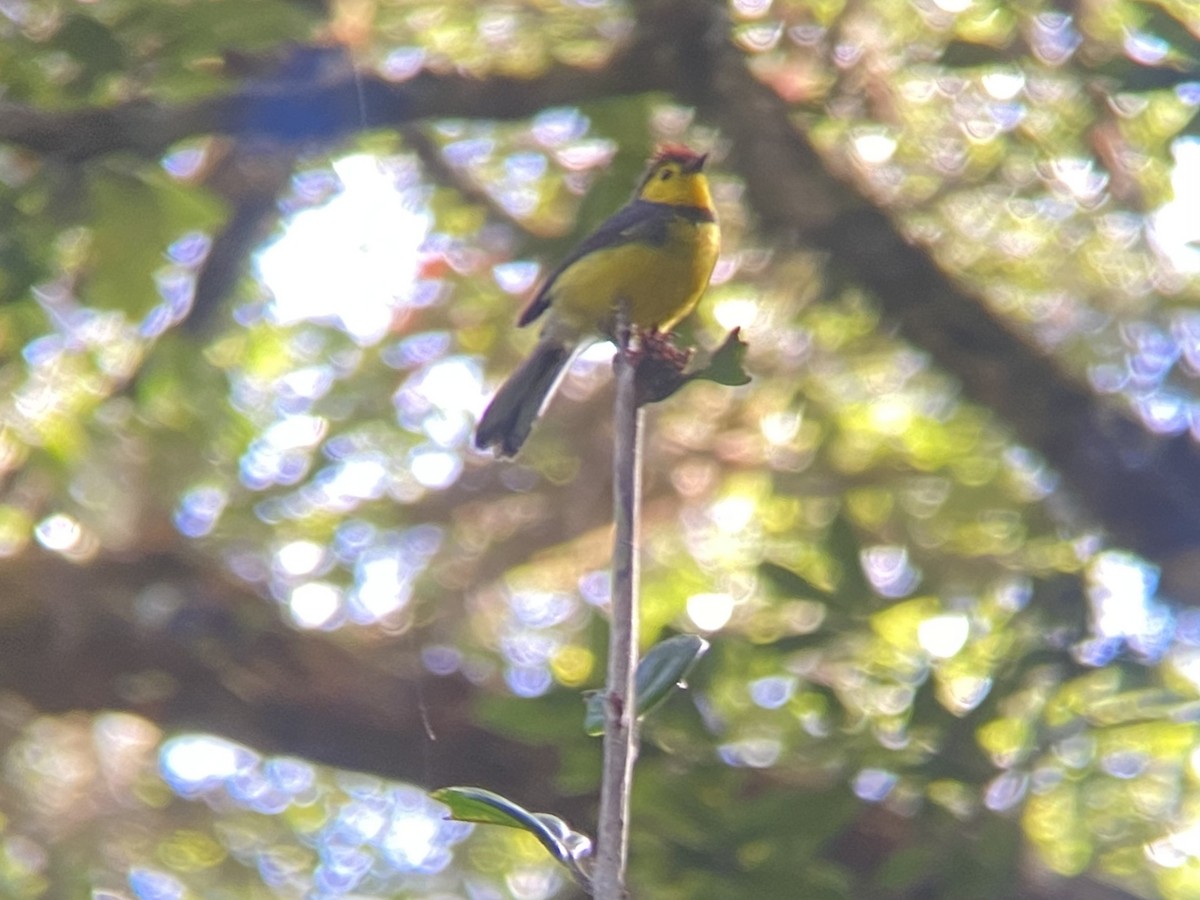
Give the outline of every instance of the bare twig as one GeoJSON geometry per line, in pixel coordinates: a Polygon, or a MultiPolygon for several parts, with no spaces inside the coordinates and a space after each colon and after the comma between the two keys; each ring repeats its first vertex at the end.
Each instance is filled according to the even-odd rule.
{"type": "Polygon", "coordinates": [[[640,514],[640,466],[641,414],[636,395],[636,366],[630,355],[630,330],[627,303],[618,312],[618,350],[615,360],[616,396],[614,406],[614,538],[610,630],[605,711],[605,725],[596,871],[593,878],[595,896],[601,900],[619,900],[627,896],[625,884],[630,798],[636,749],[635,675],[638,646],[638,530],[640,514]]]}

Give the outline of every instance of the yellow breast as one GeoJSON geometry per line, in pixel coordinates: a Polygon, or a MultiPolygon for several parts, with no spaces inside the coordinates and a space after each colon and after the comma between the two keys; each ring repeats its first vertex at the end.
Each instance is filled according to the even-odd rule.
{"type": "Polygon", "coordinates": [[[578,260],[560,274],[554,285],[551,308],[558,323],[583,333],[611,333],[616,310],[623,301],[628,303],[633,321],[639,328],[668,330],[693,310],[708,284],[719,253],[719,229],[716,223],[691,221],[681,216],[670,223],[667,240],[660,245],[629,243],[595,251],[578,260]]]}

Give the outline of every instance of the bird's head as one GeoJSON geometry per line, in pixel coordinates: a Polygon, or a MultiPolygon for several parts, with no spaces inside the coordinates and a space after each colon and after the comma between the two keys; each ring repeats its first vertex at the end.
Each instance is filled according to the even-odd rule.
{"type": "Polygon", "coordinates": [[[639,199],[660,203],[708,208],[713,206],[703,167],[708,154],[699,154],[682,145],[663,145],[656,153],[640,183],[637,193],[639,199]]]}

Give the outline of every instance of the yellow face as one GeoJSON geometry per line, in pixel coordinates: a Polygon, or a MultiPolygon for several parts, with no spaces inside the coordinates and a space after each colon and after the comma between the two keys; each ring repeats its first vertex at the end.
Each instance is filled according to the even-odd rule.
{"type": "Polygon", "coordinates": [[[687,161],[669,157],[656,161],[645,175],[638,191],[638,197],[643,200],[674,205],[690,206],[711,209],[712,201],[706,178],[702,171],[705,157],[697,156],[687,161]]]}

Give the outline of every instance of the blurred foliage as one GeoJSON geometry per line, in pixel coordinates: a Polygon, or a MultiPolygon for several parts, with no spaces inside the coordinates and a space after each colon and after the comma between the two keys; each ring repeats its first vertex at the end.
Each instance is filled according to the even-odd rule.
{"type": "MultiPolygon", "coordinates": [[[[545,110],[526,123],[449,120],[302,149],[276,225],[207,334],[182,333],[197,278],[233,211],[212,180],[230,145],[220,138],[193,140],[154,160],[121,153],[77,165],[0,147],[0,554],[13,561],[54,553],[82,565],[178,546],[257,587],[280,621],[373,655],[418,653],[430,673],[468,678],[478,689],[473,722],[561,752],[554,783],[565,799],[594,793],[598,750],[581,729],[580,690],[601,683],[607,591],[607,355],[585,353],[519,462],[503,465],[470,450],[470,428],[490,389],[531,343],[511,322],[540,272],[624,198],[655,142],[680,139],[709,149],[725,244],[713,287],[686,335],[711,349],[738,327],[753,382],[737,389],[698,380],[652,412],[647,448],[643,635],[648,646],[673,633],[704,633],[714,648],[645,728],[633,833],[634,883],[653,898],[1005,896],[1028,874],[1087,875],[1145,896],[1200,896],[1200,620],[1157,597],[1153,569],[1105,539],[1059,488],[1058,476],[894,332],[849,274],[756,228],[739,173],[721,165],[725,137],[660,95],[545,110]]],[[[1036,345],[1157,434],[1200,434],[1200,329],[1195,218],[1200,49],[1194,4],[733,0],[733,37],[754,72],[791,104],[832,171],[860,186],[951,274],[1036,345]]],[[[216,737],[163,734],[147,717],[50,713],[0,697],[6,780],[0,792],[0,893],[14,897],[567,897],[569,881],[528,834],[450,823],[420,789],[253,752],[216,737]]],[[[53,110],[142,99],[176,102],[255,84],[256,62],[301,43],[343,43],[359,66],[402,78],[419,67],[529,77],[554,62],[598,66],[634,26],[632,10],[616,3],[231,0],[27,0],[0,4],[0,99],[53,110]]],[[[22,598],[5,597],[0,622],[19,621],[22,598]]],[[[240,147],[266,164],[286,148],[240,147]]]]}

